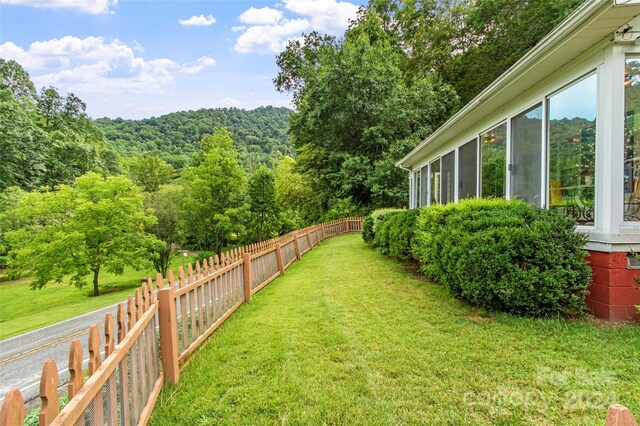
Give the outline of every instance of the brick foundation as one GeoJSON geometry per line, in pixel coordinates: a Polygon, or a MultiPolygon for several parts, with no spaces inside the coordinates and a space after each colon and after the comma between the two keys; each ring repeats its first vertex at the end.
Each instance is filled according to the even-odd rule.
{"type": "Polygon", "coordinates": [[[588,260],[593,271],[593,281],[589,289],[590,293],[586,299],[586,303],[591,309],[595,316],[613,321],[621,321],[638,320],[635,305],[640,305],[640,289],[634,277],[640,275],[640,269],[628,269],[626,253],[621,252],[615,253],[610,253],[594,251],[589,251],[588,260]]]}

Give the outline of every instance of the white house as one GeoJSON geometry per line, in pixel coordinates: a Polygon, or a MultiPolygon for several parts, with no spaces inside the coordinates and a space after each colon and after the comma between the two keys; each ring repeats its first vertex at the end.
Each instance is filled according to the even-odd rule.
{"type": "Polygon", "coordinates": [[[635,287],[634,275],[640,275],[628,253],[632,250],[640,251],[640,15],[640,0],[588,0],[528,53],[442,126],[396,164],[410,172],[410,207],[457,201],[466,197],[494,197],[519,198],[541,208],[554,209],[574,217],[578,224],[577,230],[588,235],[587,248],[594,276],[587,302],[597,316],[615,320],[623,320],[635,317],[635,305],[640,305],[640,291],[635,287]]]}

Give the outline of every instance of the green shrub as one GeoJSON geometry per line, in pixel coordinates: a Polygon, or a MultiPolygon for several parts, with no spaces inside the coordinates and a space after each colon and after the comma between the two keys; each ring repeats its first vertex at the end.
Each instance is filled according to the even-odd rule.
{"type": "Polygon", "coordinates": [[[389,254],[390,239],[390,235],[391,227],[395,222],[394,217],[402,214],[402,211],[392,211],[385,214],[383,219],[378,222],[374,232],[374,245],[378,247],[381,253],[385,254],[389,254]]]}
{"type": "Polygon", "coordinates": [[[515,201],[472,199],[453,204],[423,208],[418,218],[412,248],[426,275],[448,287],[455,296],[481,307],[528,316],[546,316],[558,314],[580,316],[585,310],[584,300],[592,271],[584,259],[586,252],[581,249],[586,240],[584,236],[575,233],[575,223],[571,218],[551,211],[537,209],[523,202],[515,201]]]}
{"type": "Polygon", "coordinates": [[[418,209],[412,209],[399,212],[392,212],[386,215],[384,219],[378,226],[378,231],[375,235],[375,243],[379,248],[381,252],[402,260],[409,259],[412,255],[411,242],[413,238],[416,223],[420,210],[418,209]]]}
{"type": "Polygon", "coordinates": [[[364,219],[362,226],[362,236],[364,241],[368,243],[374,242],[373,241],[374,237],[373,228],[373,217],[370,215],[364,219]]]}
{"type": "Polygon", "coordinates": [[[202,263],[204,259],[207,259],[207,262],[211,257],[215,257],[217,253],[214,251],[210,251],[204,250],[198,252],[193,261],[193,263],[198,262],[202,263]]]}
{"type": "Polygon", "coordinates": [[[403,211],[402,209],[388,208],[383,209],[379,209],[375,210],[367,217],[363,223],[363,233],[362,231],[363,240],[368,243],[373,243],[376,231],[379,224],[383,221],[387,214],[395,212],[403,211]]]}

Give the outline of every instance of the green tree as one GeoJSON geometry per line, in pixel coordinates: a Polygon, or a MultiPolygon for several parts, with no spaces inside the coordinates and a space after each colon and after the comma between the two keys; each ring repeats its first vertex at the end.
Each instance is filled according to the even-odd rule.
{"type": "Polygon", "coordinates": [[[36,112],[25,104],[16,99],[8,88],[0,88],[0,190],[16,185],[24,189],[33,189],[43,184],[46,172],[47,154],[50,144],[47,134],[36,125],[36,112]]]}
{"type": "MultiPolygon", "coordinates": [[[[298,164],[315,191],[325,200],[325,210],[334,198],[345,199],[350,198],[356,206],[402,206],[407,198],[406,174],[394,167],[394,162],[445,120],[457,108],[458,99],[451,87],[429,74],[408,79],[400,67],[405,54],[383,28],[383,21],[375,13],[369,13],[359,25],[350,29],[341,43],[330,41],[316,48],[318,60],[303,72],[296,72],[304,81],[298,83],[297,111],[292,117],[289,131],[298,155],[298,164]]],[[[295,57],[296,53],[309,56],[304,50],[300,51],[296,43],[291,43],[280,58],[295,57]]],[[[291,74],[287,69],[281,70],[283,78],[291,74]]],[[[287,68],[292,61],[279,63],[287,68]]]]}
{"type": "Polygon", "coordinates": [[[178,242],[180,235],[181,218],[179,204],[182,191],[181,187],[176,185],[167,185],[159,187],[157,191],[144,193],[144,205],[146,209],[151,209],[156,217],[158,221],[146,227],[147,232],[156,236],[163,244],[150,245],[150,257],[156,271],[166,277],[170,262],[174,255],[173,245],[178,242]]]}
{"type": "Polygon", "coordinates": [[[273,171],[261,165],[250,178],[248,186],[248,196],[251,216],[250,217],[252,236],[255,241],[264,241],[277,235],[280,228],[279,211],[278,204],[276,200],[275,178],[273,171]]]}
{"type": "Polygon", "coordinates": [[[43,88],[38,97],[28,75],[17,62],[0,60],[0,190],[13,185],[29,190],[45,186],[55,187],[61,184],[72,184],[76,178],[91,170],[105,174],[117,174],[119,159],[116,153],[105,145],[104,134],[85,113],[86,104],[72,93],[63,98],[54,87],[43,88]]]}
{"type": "Polygon", "coordinates": [[[283,225],[280,231],[284,233],[300,228],[320,220],[320,216],[322,204],[322,200],[315,194],[307,180],[307,175],[304,175],[296,170],[296,161],[292,158],[288,156],[280,161],[274,170],[275,178],[275,186],[276,200],[281,212],[281,218],[283,225]]]}
{"type": "Polygon", "coordinates": [[[142,188],[143,191],[150,193],[158,191],[161,186],[170,183],[175,175],[175,170],[173,166],[160,158],[155,156],[146,155],[141,157],[137,157],[129,161],[127,164],[129,170],[128,174],[132,181],[142,188]]]}
{"type": "Polygon", "coordinates": [[[7,60],[0,58],[0,89],[8,89],[12,94],[14,99],[33,106],[36,104],[36,90],[27,72],[14,60],[7,60]]]}
{"type": "Polygon", "coordinates": [[[185,170],[181,180],[184,191],[182,206],[185,223],[186,240],[191,241],[198,249],[211,249],[219,253],[233,236],[237,237],[242,230],[240,223],[246,190],[246,176],[239,163],[230,132],[224,128],[215,130],[213,135],[206,136],[201,140],[202,152],[199,157],[198,164],[185,170]]]}
{"type": "Polygon", "coordinates": [[[50,282],[61,282],[68,277],[74,285],[81,287],[85,285],[87,276],[93,276],[93,295],[99,295],[99,274],[103,268],[112,273],[121,274],[126,265],[138,267],[150,245],[159,243],[156,238],[145,233],[144,228],[154,223],[155,218],[143,209],[143,198],[136,186],[128,179],[122,176],[105,178],[95,173],[89,173],[77,179],[76,186],[61,185],[57,191],[31,192],[20,198],[19,203],[8,213],[22,220],[23,227],[4,234],[12,249],[10,266],[22,274],[29,273],[33,275],[32,289],[41,288],[50,282]]]}

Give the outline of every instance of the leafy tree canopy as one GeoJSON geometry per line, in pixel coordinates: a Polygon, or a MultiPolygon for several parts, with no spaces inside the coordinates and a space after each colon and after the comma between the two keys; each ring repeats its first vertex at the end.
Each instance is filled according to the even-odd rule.
{"type": "Polygon", "coordinates": [[[19,219],[21,228],[7,232],[5,236],[12,248],[10,266],[21,273],[33,274],[32,288],[40,288],[51,282],[59,283],[68,278],[70,282],[79,287],[85,286],[87,275],[93,275],[93,294],[99,295],[99,274],[102,268],[117,274],[121,274],[127,264],[138,268],[148,247],[159,242],[144,232],[144,227],[155,223],[155,218],[143,209],[143,198],[136,186],[128,179],[122,176],[105,178],[95,173],[91,172],[77,179],[76,186],[61,185],[56,191],[49,191],[24,193],[7,214],[19,219]]]}
{"type": "Polygon", "coordinates": [[[182,208],[185,225],[186,240],[198,249],[213,248],[217,253],[233,238],[243,231],[242,227],[247,180],[246,175],[239,163],[230,132],[225,129],[216,129],[213,135],[206,135],[202,141],[202,151],[198,165],[187,168],[183,173],[181,183],[184,189],[182,200],[182,208]]]}
{"type": "Polygon", "coordinates": [[[264,241],[276,236],[280,228],[279,206],[276,199],[275,178],[273,171],[261,165],[251,177],[248,184],[248,194],[251,217],[251,230],[254,241],[264,241]]]}
{"type": "Polygon", "coordinates": [[[161,186],[170,183],[175,176],[175,170],[173,166],[160,158],[153,156],[146,155],[142,157],[137,157],[125,162],[128,169],[128,174],[132,181],[138,185],[143,191],[148,193],[157,192],[161,186]]]}

